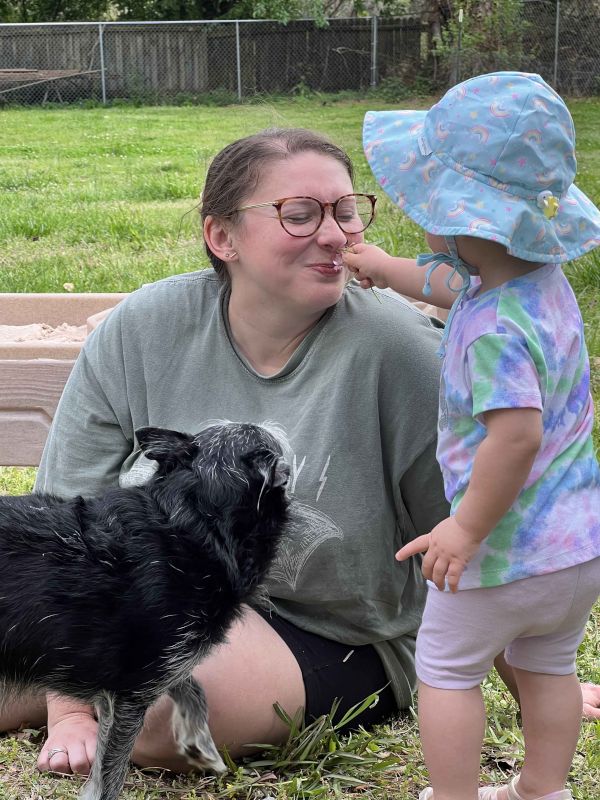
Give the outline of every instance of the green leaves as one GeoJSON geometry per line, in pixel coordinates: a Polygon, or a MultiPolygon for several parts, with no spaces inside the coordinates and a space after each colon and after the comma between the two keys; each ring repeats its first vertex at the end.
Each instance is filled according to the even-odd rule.
{"type": "Polygon", "coordinates": [[[251,745],[264,751],[260,758],[247,761],[245,767],[260,770],[269,769],[283,777],[278,786],[288,795],[303,797],[317,797],[335,795],[350,787],[376,788],[375,776],[390,768],[397,768],[399,763],[398,757],[382,750],[374,734],[361,728],[344,739],[340,732],[347,724],[357,719],[362,712],[378,702],[378,693],[373,693],[338,718],[339,701],[334,703],[330,712],[306,725],[302,723],[302,708],[291,718],[278,703],[274,705],[274,710],[289,729],[287,741],[281,746],[262,744],[251,745]]]}

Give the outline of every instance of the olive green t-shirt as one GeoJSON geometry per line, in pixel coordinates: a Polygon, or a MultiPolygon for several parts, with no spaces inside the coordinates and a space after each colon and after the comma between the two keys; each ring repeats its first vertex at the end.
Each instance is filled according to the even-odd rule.
{"type": "Polygon", "coordinates": [[[424,603],[425,586],[414,558],[402,564],[394,560],[396,549],[416,535],[427,531],[448,513],[435,452],[439,372],[439,333],[428,318],[398,297],[367,292],[350,282],[337,305],[328,310],[278,374],[267,377],[257,374],[234,347],[227,324],[228,292],[211,269],[149,284],[124,299],[88,339],[63,392],[43,455],[35,489],[63,496],[90,495],[119,482],[122,486],[146,479],[152,466],[138,450],[134,431],[149,424],[193,433],[214,419],[257,422],[274,421],[284,427],[294,448],[291,468],[292,522],[265,588],[277,612],[300,627],[350,645],[373,644],[380,654],[400,707],[408,707],[414,679],[414,642],[424,603]]]}

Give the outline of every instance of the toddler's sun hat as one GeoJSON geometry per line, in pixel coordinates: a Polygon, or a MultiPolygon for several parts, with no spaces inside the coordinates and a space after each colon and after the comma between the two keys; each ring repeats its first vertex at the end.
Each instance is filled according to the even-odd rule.
{"type": "Polygon", "coordinates": [[[518,258],[541,263],[559,263],[573,259],[600,245],[600,211],[573,183],[576,174],[575,135],[572,118],[563,100],[539,75],[514,72],[498,72],[474,77],[452,88],[429,110],[367,112],[362,136],[367,159],[377,180],[394,202],[426,231],[442,236],[467,235],[499,242],[518,258]]]}

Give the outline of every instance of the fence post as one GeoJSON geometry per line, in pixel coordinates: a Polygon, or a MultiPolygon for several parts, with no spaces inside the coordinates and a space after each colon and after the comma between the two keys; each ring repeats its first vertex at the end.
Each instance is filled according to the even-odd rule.
{"type": "Polygon", "coordinates": [[[378,30],[378,16],[375,15],[371,18],[372,22],[371,61],[371,79],[370,84],[373,89],[378,85],[377,63],[378,30]]]}
{"type": "Polygon", "coordinates": [[[241,101],[242,99],[241,71],[241,62],[240,43],[239,26],[239,22],[237,19],[235,23],[236,37],[236,58],[237,76],[238,96],[238,100],[241,101]]]}
{"type": "Polygon", "coordinates": [[[462,40],[463,22],[464,16],[462,7],[460,7],[458,13],[458,34],[457,41],[456,64],[456,83],[460,82],[461,78],[461,60],[462,40]]]}
{"type": "Polygon", "coordinates": [[[560,0],[557,0],[556,5],[555,37],[554,67],[553,87],[556,91],[557,87],[557,78],[558,60],[559,38],[560,5],[560,0]]]}
{"type": "Polygon", "coordinates": [[[100,69],[101,84],[102,96],[102,103],[106,106],[106,90],[105,69],[104,54],[103,35],[104,25],[101,23],[99,23],[99,47],[100,69]]]}

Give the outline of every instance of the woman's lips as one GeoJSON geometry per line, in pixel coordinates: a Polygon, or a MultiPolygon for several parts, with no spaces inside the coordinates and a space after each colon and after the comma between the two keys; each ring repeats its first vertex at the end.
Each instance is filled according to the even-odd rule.
{"type": "Polygon", "coordinates": [[[316,270],[322,274],[331,275],[335,275],[342,271],[343,267],[343,263],[340,256],[339,261],[336,256],[332,262],[317,263],[310,265],[312,269],[316,270]]]}

